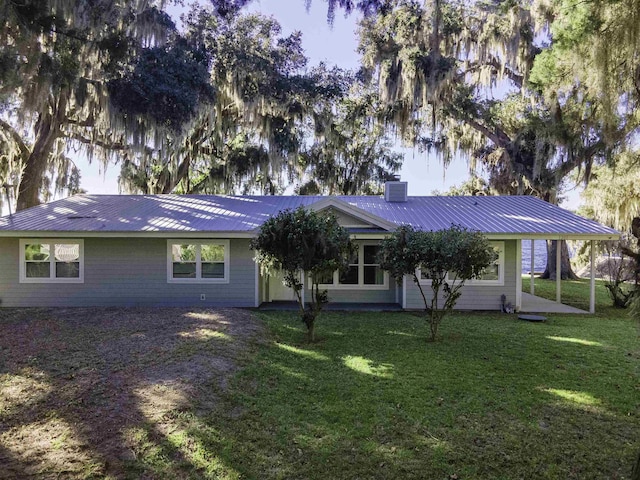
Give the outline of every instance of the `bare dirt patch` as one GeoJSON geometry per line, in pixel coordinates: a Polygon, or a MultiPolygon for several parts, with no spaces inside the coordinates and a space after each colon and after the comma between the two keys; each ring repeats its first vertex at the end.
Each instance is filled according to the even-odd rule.
{"type": "MultiPolygon", "coordinates": [[[[118,477],[131,475],[131,465],[141,453],[131,432],[145,431],[145,439],[155,438],[157,444],[166,443],[166,436],[180,427],[171,420],[192,409],[213,408],[231,376],[250,353],[263,332],[261,325],[250,312],[240,310],[83,308],[79,309],[0,309],[0,474],[0,478],[53,478],[118,477]]],[[[140,476],[148,477],[141,466],[140,476]]]]}

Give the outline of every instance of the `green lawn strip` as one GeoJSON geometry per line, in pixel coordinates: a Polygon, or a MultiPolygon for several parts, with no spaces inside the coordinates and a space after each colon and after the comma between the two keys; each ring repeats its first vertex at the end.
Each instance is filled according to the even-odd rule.
{"type": "Polygon", "coordinates": [[[532,324],[516,320],[515,316],[495,314],[456,314],[444,319],[439,342],[426,343],[427,327],[423,318],[409,313],[325,313],[318,324],[319,342],[311,346],[304,343],[304,331],[294,313],[261,313],[273,336],[259,351],[255,361],[240,373],[218,411],[207,420],[219,428],[223,440],[216,444],[225,451],[226,462],[250,478],[446,478],[454,474],[461,478],[627,478],[640,437],[638,336],[635,325],[625,317],[552,316],[547,324],[532,324]],[[226,410],[242,406],[237,416],[224,415],[226,410]]]}

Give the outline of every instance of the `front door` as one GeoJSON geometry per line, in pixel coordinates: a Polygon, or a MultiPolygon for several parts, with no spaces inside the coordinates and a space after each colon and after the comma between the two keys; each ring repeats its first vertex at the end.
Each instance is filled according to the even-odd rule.
{"type": "Polygon", "coordinates": [[[275,272],[270,275],[269,280],[269,301],[296,301],[297,299],[295,293],[293,289],[286,286],[283,282],[283,277],[281,272],[275,272]]]}

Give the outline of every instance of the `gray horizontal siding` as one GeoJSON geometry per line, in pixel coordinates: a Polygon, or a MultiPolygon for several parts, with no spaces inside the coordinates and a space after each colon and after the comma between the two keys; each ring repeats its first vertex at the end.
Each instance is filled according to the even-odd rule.
{"type": "MultiPolygon", "coordinates": [[[[500,295],[505,294],[508,302],[511,302],[515,307],[516,301],[516,240],[505,241],[505,268],[504,285],[500,286],[486,285],[488,286],[474,285],[464,285],[461,297],[457,301],[455,308],[461,310],[500,310],[500,295]]],[[[406,305],[406,309],[424,309],[424,304],[417,285],[409,278],[407,278],[406,305]]],[[[432,297],[430,285],[423,285],[423,289],[429,301],[432,297]]]]}
{"type": "MultiPolygon", "coordinates": [[[[396,290],[395,283],[391,281],[388,289],[382,290],[350,289],[328,289],[328,298],[329,302],[340,303],[396,303],[396,290]]],[[[310,289],[306,288],[305,291],[305,299],[310,299],[311,294],[310,289]]]]}
{"type": "Polygon", "coordinates": [[[230,239],[230,279],[228,284],[184,284],[167,282],[167,239],[136,239],[118,238],[112,239],[84,238],[84,284],[41,283],[19,284],[19,239],[0,239],[0,297],[3,306],[255,306],[255,266],[248,239],[230,239]],[[206,294],[206,300],[200,301],[201,294],[206,294]]]}

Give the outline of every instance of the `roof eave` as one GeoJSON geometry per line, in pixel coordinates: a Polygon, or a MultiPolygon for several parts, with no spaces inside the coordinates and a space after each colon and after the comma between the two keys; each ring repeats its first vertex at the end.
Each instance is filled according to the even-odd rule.
{"type": "Polygon", "coordinates": [[[124,237],[133,238],[241,238],[253,238],[255,235],[255,231],[151,231],[44,231],[26,230],[24,231],[0,231],[0,238],[17,238],[21,237],[40,238],[120,238],[124,237]]]}
{"type": "Polygon", "coordinates": [[[619,240],[621,235],[621,234],[617,232],[615,233],[483,233],[489,239],[509,239],[532,240],[596,240],[600,241],[619,240]]]}

